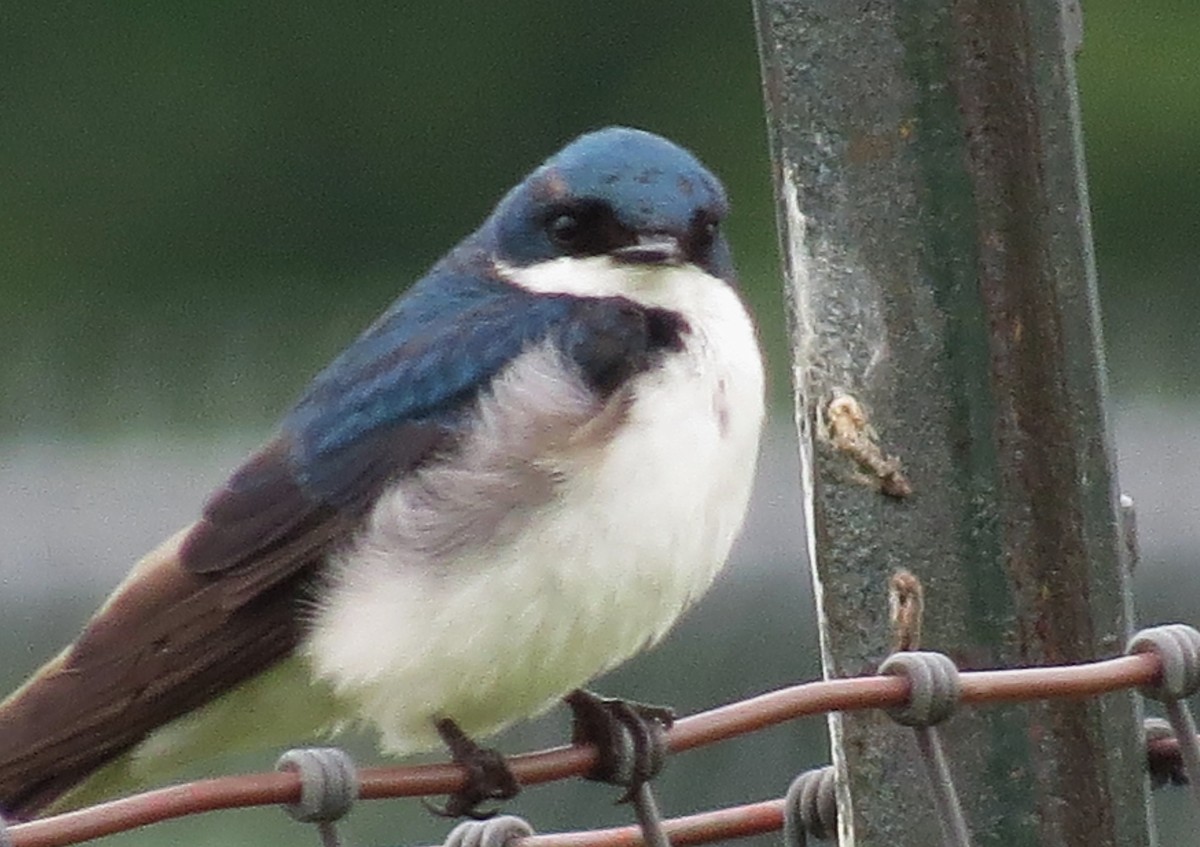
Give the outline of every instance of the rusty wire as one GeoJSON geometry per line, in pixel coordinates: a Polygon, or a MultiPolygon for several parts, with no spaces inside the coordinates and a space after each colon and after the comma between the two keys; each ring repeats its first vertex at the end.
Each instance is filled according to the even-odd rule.
{"type": "MultiPolygon", "coordinates": [[[[8,833],[12,847],[61,847],[163,821],[214,810],[293,803],[301,799],[298,774],[276,772],[224,777],[171,786],[68,813],[10,826],[8,833]]],[[[780,689],[679,720],[668,734],[668,749],[678,752],[724,740],[793,719],[828,712],[902,706],[909,698],[909,683],[905,678],[876,676],[812,682],[780,689]]],[[[960,675],[963,704],[1008,703],[1035,699],[1080,698],[1154,684],[1161,675],[1161,661],[1156,653],[1143,653],[1078,665],[964,672],[960,675]]],[[[782,801],[777,800],[703,813],[667,822],[667,831],[676,845],[684,845],[778,829],[782,822],[782,801]]],[[[458,765],[448,764],[367,768],[359,770],[360,800],[447,794],[461,788],[465,775],[458,765]]],[[[509,758],[510,767],[521,784],[526,786],[581,775],[595,766],[595,750],[590,747],[560,747],[509,758]]],[[[609,830],[532,836],[522,842],[523,847],[610,847],[641,844],[636,827],[609,830]]]]}

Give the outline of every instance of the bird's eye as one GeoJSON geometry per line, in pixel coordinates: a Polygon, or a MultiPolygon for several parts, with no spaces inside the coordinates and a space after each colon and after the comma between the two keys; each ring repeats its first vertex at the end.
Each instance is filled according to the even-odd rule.
{"type": "Polygon", "coordinates": [[[550,210],[543,225],[550,241],[559,251],[574,256],[588,256],[601,255],[619,247],[634,243],[636,236],[620,224],[612,210],[605,202],[594,200],[584,200],[568,206],[561,206],[550,210]]]}
{"type": "Polygon", "coordinates": [[[549,235],[553,242],[563,248],[571,248],[579,243],[583,230],[582,223],[578,217],[569,213],[563,213],[553,218],[549,223],[547,229],[549,235]]]}

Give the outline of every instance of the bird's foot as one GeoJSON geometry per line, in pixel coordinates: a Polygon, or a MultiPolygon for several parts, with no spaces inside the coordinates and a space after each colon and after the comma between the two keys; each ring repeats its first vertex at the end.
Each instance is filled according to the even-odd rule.
{"type": "Polygon", "coordinates": [[[577,689],[563,699],[573,713],[572,743],[577,744],[595,744],[599,754],[599,763],[585,778],[625,787],[626,791],[617,802],[624,803],[633,800],[642,786],[654,778],[664,765],[667,753],[666,732],[674,723],[675,715],[672,709],[614,699],[602,698],[583,689],[577,689]]]}
{"type": "Polygon", "coordinates": [[[463,787],[449,796],[444,806],[438,807],[424,800],[425,807],[438,816],[453,818],[466,817],[476,820],[486,820],[496,815],[499,809],[483,810],[478,808],[483,802],[508,800],[520,793],[520,786],[503,756],[496,750],[480,746],[462,731],[454,721],[445,717],[436,722],[437,732],[449,750],[453,761],[468,770],[467,780],[463,787]]]}

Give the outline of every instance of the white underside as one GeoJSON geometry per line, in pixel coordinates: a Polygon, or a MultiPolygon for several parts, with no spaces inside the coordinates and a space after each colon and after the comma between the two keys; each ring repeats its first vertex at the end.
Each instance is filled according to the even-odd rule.
{"type": "Polygon", "coordinates": [[[740,300],[727,284],[690,266],[631,270],[599,257],[503,271],[510,279],[534,291],[621,296],[680,312],[690,324],[685,349],[633,380],[631,405],[612,436],[592,446],[539,457],[559,479],[551,498],[520,516],[520,528],[498,543],[472,546],[455,555],[452,565],[432,572],[394,540],[405,535],[388,522],[404,522],[407,504],[381,501],[368,531],[335,565],[329,592],[313,615],[311,634],[301,652],[357,718],[377,728],[386,751],[401,754],[436,746],[434,719],[449,716],[471,735],[484,736],[547,708],[558,698],[662,637],[678,615],[707,588],[726,559],[744,518],[755,467],[764,409],[762,363],[753,326],[740,300]]]}

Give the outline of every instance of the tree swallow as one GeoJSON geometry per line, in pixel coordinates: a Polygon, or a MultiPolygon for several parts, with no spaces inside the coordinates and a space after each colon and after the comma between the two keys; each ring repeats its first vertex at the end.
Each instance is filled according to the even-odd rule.
{"type": "Polygon", "coordinates": [[[236,747],[289,744],[356,723],[375,728],[384,753],[400,755],[435,747],[447,727],[483,737],[548,706],[662,637],[680,613],[704,592],[726,559],[746,513],[764,413],[763,365],[755,329],[740,296],[722,224],[728,205],[721,183],[690,153],[655,134],[611,127],[574,140],[509,192],[479,229],[461,242],[314,379],[265,446],[249,457],[208,500],[199,519],[144,557],[69,646],[0,705],[0,811],[24,819],[62,798],[75,805],[162,778],[183,763],[236,747]]]}

